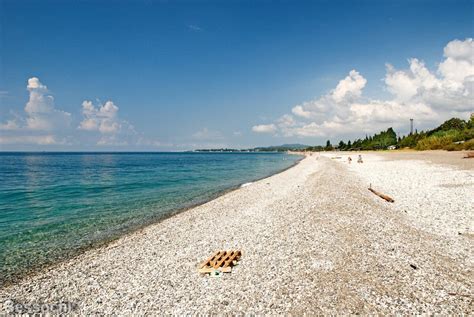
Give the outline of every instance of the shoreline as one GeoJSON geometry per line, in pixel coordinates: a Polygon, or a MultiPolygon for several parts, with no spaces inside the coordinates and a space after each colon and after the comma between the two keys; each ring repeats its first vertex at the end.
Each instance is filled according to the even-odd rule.
{"type": "Polygon", "coordinates": [[[359,154],[364,154],[377,155],[388,158],[390,160],[407,160],[411,159],[415,160],[428,161],[435,164],[447,165],[468,168],[466,169],[471,169],[473,165],[469,159],[464,159],[464,157],[467,153],[474,152],[469,150],[456,151],[436,150],[427,150],[423,151],[411,149],[399,149],[395,150],[381,150],[373,151],[375,150],[357,151],[336,151],[320,152],[321,154],[349,156],[355,156],[359,154]]]}
{"type": "MultiPolygon", "coordinates": [[[[397,192],[395,205],[387,203],[366,190],[367,177],[382,175],[396,166],[402,180],[411,179],[426,183],[424,173],[438,168],[432,164],[412,165],[423,173],[414,174],[402,167],[411,165],[411,161],[384,161],[365,154],[368,160],[364,164],[348,166],[340,161],[317,155],[307,156],[291,168],[228,193],[206,203],[122,237],[106,246],[92,250],[14,285],[0,289],[0,304],[9,298],[19,303],[53,303],[67,301],[78,305],[74,314],[217,314],[300,314],[304,312],[318,314],[383,314],[448,314],[469,313],[471,291],[474,285],[472,278],[472,237],[468,235],[441,235],[422,226],[417,225],[427,214],[413,219],[397,208],[399,201],[414,202],[420,197],[407,195],[410,189],[397,192]],[[241,262],[230,273],[218,278],[199,275],[196,266],[213,252],[220,249],[238,249],[243,251],[241,262]]],[[[440,184],[436,178],[428,177],[434,187],[440,184]]],[[[429,205],[421,205],[413,210],[430,209],[429,205]]],[[[463,177],[473,175],[473,167],[463,177]]]]}
{"type": "MultiPolygon", "coordinates": [[[[151,219],[135,227],[130,228],[124,232],[120,233],[116,236],[111,238],[95,242],[91,244],[72,251],[61,259],[53,260],[52,262],[35,266],[23,272],[17,274],[13,274],[4,280],[0,280],[0,289],[8,287],[20,283],[24,280],[33,276],[47,272],[64,262],[66,262],[78,257],[89,251],[106,247],[112,243],[124,237],[140,232],[149,227],[173,217],[179,214],[203,205],[220,197],[234,191],[240,189],[242,185],[247,183],[243,183],[228,188],[218,192],[203,200],[185,207],[175,209],[166,214],[151,219]]],[[[289,152],[288,154],[301,156],[301,158],[297,160],[291,165],[283,169],[262,177],[246,182],[251,184],[278,174],[292,168],[298,164],[304,159],[306,155],[300,152],[289,152]]]]}

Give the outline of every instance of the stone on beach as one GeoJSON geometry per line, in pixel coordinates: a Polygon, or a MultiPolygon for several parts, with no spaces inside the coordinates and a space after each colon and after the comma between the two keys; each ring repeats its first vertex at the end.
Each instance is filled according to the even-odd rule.
{"type": "Polygon", "coordinates": [[[223,313],[270,314],[372,313],[379,314],[410,313],[467,314],[473,311],[472,298],[453,294],[471,294],[474,284],[472,276],[472,236],[452,234],[459,230],[472,233],[472,211],[458,207],[472,208],[472,185],[473,169],[460,170],[421,162],[392,161],[364,155],[364,164],[347,164],[345,159],[339,161],[313,155],[306,158],[293,168],[238,189],[209,202],[125,236],[103,247],[92,250],[0,290],[0,303],[10,299],[20,303],[57,303],[67,301],[77,304],[76,314],[116,314],[120,315],[165,313],[170,314],[223,313]],[[245,255],[231,273],[215,278],[199,275],[196,266],[214,250],[241,249],[245,255]],[[449,199],[437,209],[410,194],[411,188],[400,189],[396,180],[381,180],[375,175],[392,170],[401,178],[426,186],[438,204],[443,200],[438,195],[445,195],[449,199]],[[376,179],[382,191],[395,196],[395,204],[388,204],[367,190],[368,180],[376,179]],[[412,206],[407,213],[400,211],[407,206],[412,206]],[[439,187],[453,183],[455,187],[439,187]],[[448,179],[441,183],[441,174],[448,179]]]}

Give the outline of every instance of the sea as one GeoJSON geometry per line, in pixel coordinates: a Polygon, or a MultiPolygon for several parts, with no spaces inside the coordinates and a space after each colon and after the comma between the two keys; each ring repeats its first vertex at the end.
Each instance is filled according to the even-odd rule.
{"type": "Polygon", "coordinates": [[[283,153],[202,153],[198,152],[168,153],[18,153],[0,152],[0,284],[12,281],[44,266],[73,256],[89,248],[115,239],[119,236],[170,216],[185,209],[208,201],[227,191],[279,172],[295,164],[302,157],[283,153]]]}

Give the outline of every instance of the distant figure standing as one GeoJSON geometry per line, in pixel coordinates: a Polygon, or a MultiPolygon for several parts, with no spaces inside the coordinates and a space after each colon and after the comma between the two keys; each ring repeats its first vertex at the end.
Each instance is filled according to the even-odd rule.
{"type": "Polygon", "coordinates": [[[349,155],[348,160],[348,164],[351,164],[352,160],[352,159],[349,155]]]}
{"type": "Polygon", "coordinates": [[[356,162],[360,163],[363,163],[362,157],[360,154],[358,157],[358,161],[356,162]]]}

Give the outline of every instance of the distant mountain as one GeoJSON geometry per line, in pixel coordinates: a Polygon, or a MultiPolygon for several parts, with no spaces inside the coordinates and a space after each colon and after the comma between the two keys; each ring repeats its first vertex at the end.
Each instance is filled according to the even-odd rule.
{"type": "Polygon", "coordinates": [[[297,144],[285,144],[281,145],[262,147],[257,147],[249,149],[231,149],[227,148],[207,149],[199,149],[193,151],[197,152],[275,152],[296,151],[303,150],[309,147],[307,146],[309,145],[297,144]]]}
{"type": "Polygon", "coordinates": [[[310,146],[306,145],[300,144],[284,144],[279,147],[281,147],[297,149],[304,149],[310,146]]]}
{"type": "Polygon", "coordinates": [[[282,145],[271,146],[263,147],[257,147],[252,150],[257,151],[280,151],[299,150],[307,149],[308,145],[298,144],[284,144],[282,145]]]}

